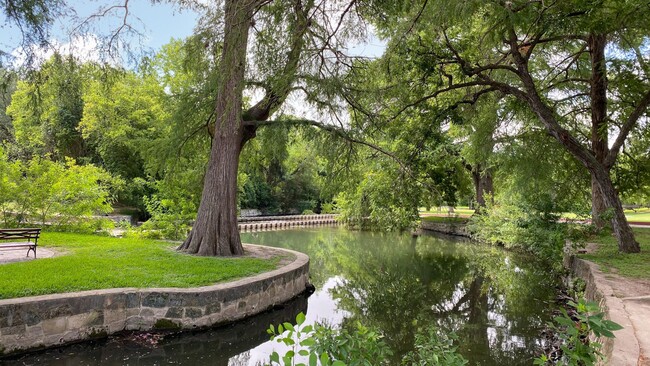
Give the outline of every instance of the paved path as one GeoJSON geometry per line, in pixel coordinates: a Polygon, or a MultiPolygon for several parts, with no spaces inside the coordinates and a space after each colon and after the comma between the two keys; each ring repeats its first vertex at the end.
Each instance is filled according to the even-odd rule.
{"type": "MultiPolygon", "coordinates": [[[[0,250],[0,264],[4,264],[14,262],[26,261],[35,260],[33,252],[30,253],[29,257],[26,257],[27,249],[19,248],[21,249],[0,250]]],[[[37,249],[37,259],[53,257],[59,254],[50,249],[39,247],[37,249]]]]}
{"type": "Polygon", "coordinates": [[[615,274],[602,272],[597,264],[580,259],[587,267],[592,276],[595,288],[603,297],[601,305],[607,308],[610,319],[625,327],[621,330],[614,333],[616,337],[611,344],[611,354],[607,364],[614,366],[650,366],[650,280],[625,278],[615,274]]]}

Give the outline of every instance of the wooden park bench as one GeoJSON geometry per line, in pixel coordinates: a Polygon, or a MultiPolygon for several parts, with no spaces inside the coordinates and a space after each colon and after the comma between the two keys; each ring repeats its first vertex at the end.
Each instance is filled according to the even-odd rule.
{"type": "Polygon", "coordinates": [[[41,229],[39,228],[19,228],[15,229],[0,229],[0,249],[28,247],[27,256],[28,258],[30,250],[34,252],[34,258],[36,258],[36,253],[37,241],[39,237],[41,229]],[[27,240],[26,242],[16,242],[16,240],[22,240],[20,239],[27,240]],[[12,242],[5,242],[9,240],[12,242]]]}

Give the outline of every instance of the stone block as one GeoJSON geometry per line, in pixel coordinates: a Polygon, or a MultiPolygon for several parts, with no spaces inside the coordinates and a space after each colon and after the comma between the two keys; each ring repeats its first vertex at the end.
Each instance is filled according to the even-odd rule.
{"type": "Polygon", "coordinates": [[[145,295],[142,301],[142,306],[145,307],[162,308],[168,306],[169,294],[165,293],[154,292],[149,294],[145,295]]]}
{"type": "Polygon", "coordinates": [[[221,310],[221,303],[217,302],[216,302],[206,306],[205,313],[206,315],[209,314],[219,313],[221,310]]]}
{"type": "Polygon", "coordinates": [[[3,327],[0,331],[0,333],[3,337],[9,335],[19,335],[25,333],[26,329],[26,328],[25,324],[19,324],[21,325],[16,325],[7,327],[3,327]]]}
{"type": "Polygon", "coordinates": [[[104,319],[104,324],[111,324],[120,322],[124,323],[126,321],[127,315],[127,311],[123,309],[119,309],[115,310],[105,310],[103,315],[104,319]]]}
{"type": "Polygon", "coordinates": [[[167,311],[165,315],[166,318],[182,318],[183,316],[183,308],[179,307],[170,307],[167,311]]]}
{"type": "Polygon", "coordinates": [[[67,327],[67,320],[64,316],[59,318],[51,319],[44,320],[41,324],[43,331],[45,336],[58,336],[62,334],[66,331],[67,327]]]}
{"type": "Polygon", "coordinates": [[[201,309],[199,308],[186,308],[185,311],[185,316],[186,318],[195,319],[200,317],[203,316],[203,313],[201,309]]]}
{"type": "Polygon", "coordinates": [[[23,311],[20,312],[20,315],[23,321],[26,325],[31,326],[35,325],[41,322],[42,321],[42,317],[36,312],[30,309],[23,311]]]}
{"type": "Polygon", "coordinates": [[[142,317],[150,317],[154,316],[154,312],[153,309],[147,308],[141,308],[139,314],[142,317]]]}

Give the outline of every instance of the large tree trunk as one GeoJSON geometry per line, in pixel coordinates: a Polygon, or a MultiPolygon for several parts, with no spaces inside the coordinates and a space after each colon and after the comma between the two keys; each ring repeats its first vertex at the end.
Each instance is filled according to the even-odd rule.
{"type": "Polygon", "coordinates": [[[493,181],[490,169],[483,168],[481,164],[477,164],[476,166],[471,168],[471,172],[475,189],[475,197],[477,205],[475,212],[478,214],[482,213],[483,210],[486,206],[486,197],[488,197],[493,204],[493,196],[494,190],[493,185],[493,181]]]}
{"type": "Polygon", "coordinates": [[[215,111],[216,121],[210,157],[205,177],[201,201],[195,223],[187,239],[178,249],[189,253],[207,256],[221,256],[242,255],[243,251],[237,225],[237,174],[240,151],[246,139],[242,118],[242,95],[244,83],[244,76],[249,29],[257,0],[226,0],[225,9],[225,24],[224,45],[220,66],[220,77],[215,111]]]}
{"type": "MultiPolygon", "coordinates": [[[[591,148],[596,159],[600,163],[604,165],[608,152],[607,109],[607,79],[606,70],[605,49],[607,40],[605,34],[590,34],[588,41],[588,46],[590,55],[591,71],[590,108],[591,106],[591,148]]],[[[605,201],[599,188],[594,174],[592,174],[592,222],[598,229],[602,229],[606,225],[605,221],[602,217],[606,209],[605,201]]]]}
{"type": "Polygon", "coordinates": [[[603,229],[606,224],[606,220],[603,219],[603,216],[607,208],[604,198],[600,190],[597,180],[593,174],[591,174],[591,203],[592,208],[591,212],[592,224],[599,230],[603,229]]]}
{"type": "Polygon", "coordinates": [[[613,230],[618,243],[619,251],[627,253],[636,253],[640,252],[640,247],[638,243],[635,239],[634,234],[624,214],[624,211],[618,193],[614,187],[608,169],[601,167],[591,171],[594,175],[603,199],[607,207],[613,209],[613,216],[611,220],[613,230]]]}

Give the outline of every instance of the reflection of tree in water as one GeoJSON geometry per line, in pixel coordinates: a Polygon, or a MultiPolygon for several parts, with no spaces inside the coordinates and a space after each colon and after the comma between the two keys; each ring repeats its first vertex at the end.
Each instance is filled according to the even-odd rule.
{"type": "Polygon", "coordinates": [[[332,296],[340,301],[339,306],[352,314],[348,321],[358,320],[381,329],[388,344],[400,355],[413,348],[414,328],[434,323],[446,331],[456,331],[461,338],[459,349],[472,364],[529,364],[539,338],[538,331],[549,317],[544,314],[545,305],[541,300],[548,300],[552,294],[551,288],[531,262],[527,264],[511,253],[470,244],[454,244],[430,237],[416,239],[406,236],[354,233],[363,240],[350,240],[349,235],[338,236],[329,247],[328,258],[345,280],[332,291],[332,296]]]}

